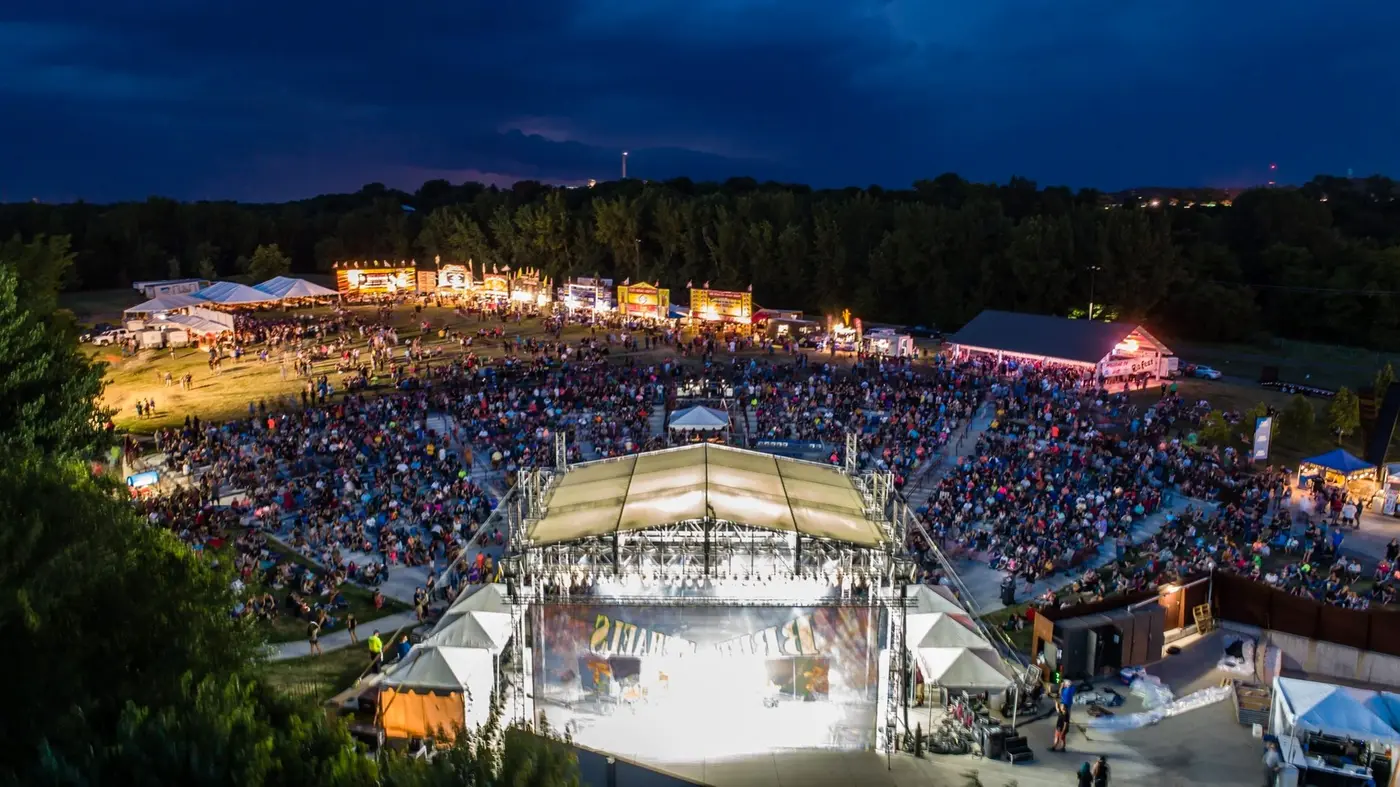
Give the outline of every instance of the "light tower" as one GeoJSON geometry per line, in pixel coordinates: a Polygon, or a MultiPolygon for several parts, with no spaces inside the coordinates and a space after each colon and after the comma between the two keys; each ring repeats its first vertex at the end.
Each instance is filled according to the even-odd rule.
{"type": "Polygon", "coordinates": [[[623,180],[627,179],[627,173],[628,151],[623,151],[621,157],[621,176],[623,180]]]}

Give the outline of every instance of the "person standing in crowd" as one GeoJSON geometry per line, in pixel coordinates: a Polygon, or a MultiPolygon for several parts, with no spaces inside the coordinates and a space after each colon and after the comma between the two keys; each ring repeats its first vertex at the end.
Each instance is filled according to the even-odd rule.
{"type": "Polygon", "coordinates": [[[350,639],[351,644],[358,644],[357,631],[358,622],[356,616],[352,613],[348,613],[346,616],[346,624],[350,639]]]}
{"type": "Polygon", "coordinates": [[[367,646],[372,658],[372,671],[379,672],[382,666],[383,644],[379,631],[375,630],[367,641],[367,646]]]}
{"type": "Polygon", "coordinates": [[[315,621],[311,621],[308,625],[308,638],[310,649],[310,655],[318,656],[323,654],[319,642],[320,624],[315,621]]]}
{"type": "Polygon", "coordinates": [[[1282,770],[1283,761],[1277,741],[1271,740],[1267,745],[1263,761],[1265,769],[1265,787],[1273,787],[1276,783],[1277,776],[1282,770]]]}
{"type": "Polygon", "coordinates": [[[1091,765],[1088,761],[1084,761],[1081,765],[1077,773],[1077,783],[1078,787],[1092,787],[1093,778],[1091,765]]]}
{"type": "Polygon", "coordinates": [[[1109,766],[1106,760],[1106,755],[1100,755],[1098,759],[1094,764],[1092,769],[1093,783],[1093,787],[1105,787],[1109,784],[1110,774],[1109,766]]]}

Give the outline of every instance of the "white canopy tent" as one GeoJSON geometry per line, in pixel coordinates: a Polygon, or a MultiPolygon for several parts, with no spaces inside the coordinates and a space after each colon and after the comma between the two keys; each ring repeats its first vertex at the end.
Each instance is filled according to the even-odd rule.
{"type": "Polygon", "coordinates": [[[1380,692],[1294,678],[1276,677],[1274,683],[1273,731],[1278,735],[1319,732],[1389,745],[1400,745],[1400,732],[1388,718],[1390,701],[1380,692]]]}
{"type": "Polygon", "coordinates": [[[323,297],[339,297],[338,292],[302,279],[279,276],[254,286],[254,288],[278,299],[308,298],[323,297]]]}
{"type": "Polygon", "coordinates": [[[206,304],[206,300],[187,294],[163,294],[124,310],[124,315],[141,314],[151,314],[171,311],[196,306],[202,306],[206,304]]]}
{"type": "Polygon", "coordinates": [[[949,588],[941,585],[906,585],[906,598],[911,599],[913,603],[908,612],[911,618],[915,615],[941,613],[960,615],[969,615],[966,609],[949,588]]]}
{"type": "Polygon", "coordinates": [[[252,287],[234,282],[220,281],[194,293],[195,297],[207,302],[225,305],[247,305],[277,301],[278,298],[252,287]]]}
{"type": "Polygon", "coordinates": [[[673,430],[692,431],[716,431],[730,428],[730,419],[727,413],[717,409],[704,406],[694,406],[672,412],[669,418],[669,428],[673,430]]]}
{"type": "Polygon", "coordinates": [[[497,656],[505,647],[512,633],[511,606],[505,595],[505,585],[489,584],[477,587],[470,593],[455,600],[422,644],[445,647],[484,649],[497,656]]]}
{"type": "Polygon", "coordinates": [[[928,683],[951,689],[958,689],[974,691],[1004,691],[1011,683],[1011,679],[1006,675],[996,652],[987,648],[949,647],[925,647],[917,650],[918,661],[928,683]]]}
{"type": "Polygon", "coordinates": [[[930,648],[952,648],[993,649],[993,647],[974,626],[966,615],[957,615],[945,613],[933,613],[920,615],[910,615],[906,632],[907,640],[915,651],[930,648]]]}
{"type": "Polygon", "coordinates": [[[710,518],[771,530],[794,532],[870,547],[882,546],[886,537],[881,527],[866,516],[863,498],[851,478],[832,467],[741,449],[705,443],[578,465],[570,468],[546,493],[543,516],[530,527],[527,539],[538,545],[710,518]]]}

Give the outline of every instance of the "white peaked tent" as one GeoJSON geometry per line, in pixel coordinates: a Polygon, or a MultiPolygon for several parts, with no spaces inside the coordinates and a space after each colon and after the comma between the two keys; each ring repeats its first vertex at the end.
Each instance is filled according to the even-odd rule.
{"type": "Polygon", "coordinates": [[[946,613],[935,613],[927,615],[909,615],[907,634],[910,647],[917,651],[927,648],[953,648],[992,649],[993,647],[982,635],[965,615],[957,615],[946,613]]]}
{"type": "Polygon", "coordinates": [[[490,584],[477,587],[468,594],[460,597],[450,606],[423,644],[447,647],[484,649],[496,656],[504,649],[511,634],[512,624],[510,603],[507,599],[505,585],[490,584]]]}
{"type": "Polygon", "coordinates": [[[194,293],[195,297],[208,302],[226,305],[238,305],[271,302],[279,299],[267,293],[249,286],[234,282],[220,281],[194,293]]]}
{"type": "Polygon", "coordinates": [[[338,292],[302,279],[279,276],[254,286],[254,288],[278,299],[324,297],[338,297],[338,292]]]}
{"type": "Polygon", "coordinates": [[[164,312],[194,306],[203,306],[206,301],[188,294],[164,294],[124,310],[124,314],[153,313],[164,312]]]}
{"type": "Polygon", "coordinates": [[[984,648],[950,647],[919,648],[917,654],[927,682],[950,689],[998,691],[1006,689],[1012,681],[1004,672],[1000,660],[995,651],[984,648]]]}
{"type": "Polygon", "coordinates": [[[923,585],[907,585],[906,590],[906,598],[912,600],[913,606],[908,610],[911,620],[914,615],[940,613],[963,615],[969,614],[949,588],[939,585],[935,586],[923,585]]]}
{"type": "Polygon", "coordinates": [[[730,426],[730,417],[723,411],[703,406],[695,406],[675,411],[669,417],[669,428],[675,430],[701,430],[710,431],[726,429],[730,426]]]}

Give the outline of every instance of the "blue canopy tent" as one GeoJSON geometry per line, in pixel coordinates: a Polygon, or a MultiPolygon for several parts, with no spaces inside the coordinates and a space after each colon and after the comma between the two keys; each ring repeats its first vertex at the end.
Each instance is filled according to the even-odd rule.
{"type": "Polygon", "coordinates": [[[1303,460],[1302,465],[1311,465],[1340,474],[1348,476],[1365,471],[1375,470],[1375,466],[1351,454],[1344,449],[1338,448],[1324,454],[1303,460]]]}
{"type": "MultiPolygon", "coordinates": [[[[1320,476],[1325,484],[1346,487],[1351,481],[1380,481],[1375,466],[1353,455],[1340,447],[1324,454],[1303,460],[1299,467],[1299,482],[1306,486],[1309,480],[1320,476]]],[[[1363,491],[1363,499],[1374,491],[1363,491]]]]}

